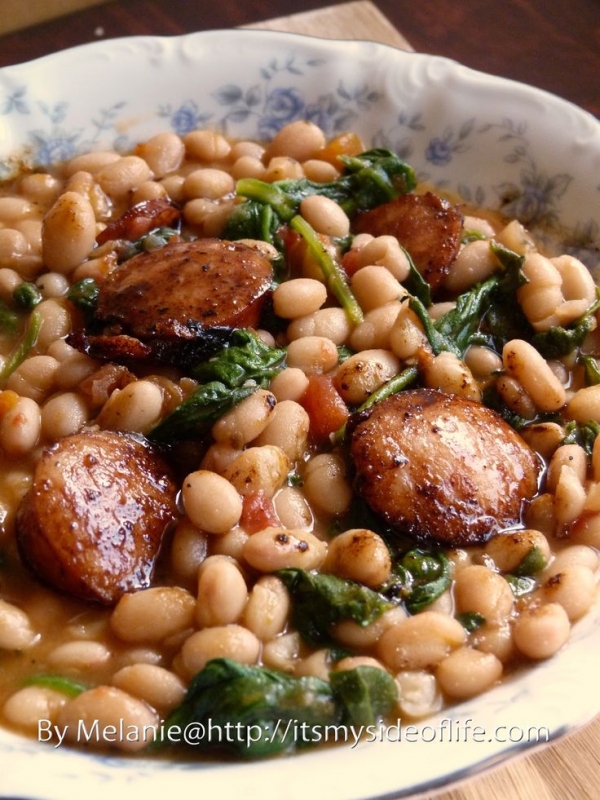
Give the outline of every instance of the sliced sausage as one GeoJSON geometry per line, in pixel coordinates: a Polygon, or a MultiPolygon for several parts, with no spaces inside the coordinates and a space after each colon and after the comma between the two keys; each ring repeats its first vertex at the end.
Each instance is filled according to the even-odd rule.
{"type": "Polygon", "coordinates": [[[162,458],[142,440],[131,435],[99,430],[90,430],[71,435],[44,451],[35,468],[32,486],[19,507],[16,522],[17,543],[22,560],[47,584],[74,597],[110,605],[116,603],[122,594],[149,586],[164,532],[175,518],[177,486],[162,458]]]}
{"type": "Polygon", "coordinates": [[[258,326],[263,306],[272,286],[273,268],[269,260],[257,250],[242,243],[211,239],[172,242],[161,248],[134,256],[111,272],[100,288],[95,318],[102,328],[99,334],[76,333],[71,340],[74,345],[95,357],[123,360],[143,360],[166,361],[182,365],[192,364],[211,355],[228,341],[233,329],[258,326]]]}
{"type": "Polygon", "coordinates": [[[481,542],[503,529],[519,523],[523,502],[533,497],[537,490],[541,464],[537,456],[510,426],[496,413],[479,403],[435,390],[417,389],[399,393],[375,405],[356,420],[351,433],[350,449],[356,472],[356,489],[375,513],[393,528],[420,540],[432,540],[440,544],[454,547],[481,542]]]}
{"type": "Polygon", "coordinates": [[[173,202],[165,198],[158,198],[142,202],[128,209],[118,218],[109,222],[104,230],[99,233],[96,238],[96,243],[100,245],[111,240],[124,239],[133,242],[158,227],[172,227],[179,222],[181,212],[173,202]]]}
{"type": "Polygon", "coordinates": [[[411,257],[416,267],[434,291],[441,285],[459,251],[463,224],[463,216],[455,205],[429,192],[421,195],[413,194],[402,195],[385,204],[357,214],[351,224],[355,233],[369,233],[374,236],[387,235],[395,236],[411,257]]]}

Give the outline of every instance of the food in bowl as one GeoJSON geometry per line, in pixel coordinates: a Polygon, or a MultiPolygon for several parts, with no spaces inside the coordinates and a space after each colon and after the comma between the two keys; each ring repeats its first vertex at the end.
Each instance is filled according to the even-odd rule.
{"type": "Polygon", "coordinates": [[[515,670],[551,657],[568,643],[571,627],[596,601],[599,545],[597,403],[597,288],[584,262],[570,254],[546,254],[523,225],[418,182],[411,166],[387,148],[370,148],[352,131],[330,138],[316,123],[302,120],[284,126],[270,141],[237,140],[205,128],[155,134],[126,155],[107,150],[83,154],[45,170],[27,171],[3,184],[0,287],[7,307],[0,443],[4,457],[5,579],[2,585],[2,645],[6,651],[1,695],[4,724],[36,736],[43,725],[73,744],[186,757],[181,733],[190,725],[216,726],[222,737],[203,736],[192,752],[224,746],[245,758],[273,755],[322,740],[326,726],[354,725],[366,732],[382,720],[416,720],[490,689],[515,670]],[[224,737],[228,724],[240,735],[224,737]]]}

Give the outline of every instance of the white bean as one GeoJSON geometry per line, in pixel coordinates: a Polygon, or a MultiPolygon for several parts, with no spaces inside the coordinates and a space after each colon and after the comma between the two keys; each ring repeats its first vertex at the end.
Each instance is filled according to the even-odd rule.
{"type": "Polygon", "coordinates": [[[350,529],[334,537],[329,544],[326,561],[323,566],[323,570],[344,578],[363,584],[374,589],[382,585],[389,578],[392,564],[388,548],[381,536],[369,529],[350,529]]]}
{"type": "Polygon", "coordinates": [[[239,493],[243,496],[261,491],[265,493],[267,497],[272,498],[276,492],[284,484],[290,469],[290,463],[286,454],[278,447],[271,445],[265,445],[258,447],[251,447],[241,452],[224,470],[223,476],[232,483],[239,493]]]}
{"type": "Polygon", "coordinates": [[[387,629],[381,637],[377,645],[377,656],[393,671],[433,668],[449,655],[452,650],[464,644],[466,637],[465,629],[457,620],[447,615],[431,611],[425,611],[402,620],[387,629]]]}
{"type": "Polygon", "coordinates": [[[110,625],[115,634],[124,641],[137,643],[146,642],[159,642],[192,627],[196,602],[195,597],[188,591],[180,587],[157,586],[130,594],[123,595],[114,609],[110,618],[110,625]]]}
{"type": "Polygon", "coordinates": [[[331,339],[320,336],[307,336],[290,342],[287,348],[287,366],[294,368],[300,368],[307,374],[321,374],[329,371],[338,363],[338,353],[336,345],[331,339]]]}
{"type": "Polygon", "coordinates": [[[119,431],[146,433],[158,422],[161,414],[163,402],[163,393],[158,384],[148,380],[138,380],[130,383],[122,389],[115,389],[103,407],[97,419],[99,425],[104,428],[119,431]]]}
{"type": "Polygon", "coordinates": [[[186,676],[191,677],[198,673],[210,660],[217,658],[229,658],[243,664],[255,664],[258,660],[261,649],[261,642],[251,631],[237,624],[206,628],[192,634],[183,644],[180,654],[180,660],[181,666],[186,676]]]}
{"type": "Polygon", "coordinates": [[[451,266],[449,272],[444,281],[445,288],[452,292],[460,293],[489,277],[497,267],[497,262],[491,251],[489,240],[476,240],[466,244],[460,251],[451,266]]]}
{"type": "Polygon", "coordinates": [[[267,425],[254,441],[257,446],[269,445],[277,447],[285,453],[290,462],[294,462],[302,457],[308,446],[308,434],[310,426],[310,418],[304,408],[298,403],[292,400],[284,400],[277,403],[271,415],[267,425]]]}
{"type": "Polygon", "coordinates": [[[473,564],[460,569],[455,576],[455,598],[458,612],[469,613],[474,612],[482,615],[487,622],[499,622],[508,617],[512,611],[514,604],[514,596],[509,584],[502,576],[485,566],[473,564]]]}
{"type": "Polygon", "coordinates": [[[182,501],[186,512],[193,524],[207,533],[216,534],[224,534],[237,524],[241,516],[243,503],[240,495],[233,485],[223,477],[208,470],[198,470],[188,475],[182,483],[182,501]]]}
{"type": "Polygon", "coordinates": [[[273,307],[276,314],[282,318],[293,319],[310,314],[321,308],[327,297],[327,289],[322,282],[309,278],[297,278],[282,283],[273,291],[273,307]]]}
{"type": "Polygon", "coordinates": [[[90,418],[90,412],[84,399],[81,395],[75,392],[64,392],[56,395],[48,400],[41,409],[41,421],[43,434],[49,441],[56,441],[60,438],[77,432],[90,418]]]}
{"type": "Polygon", "coordinates": [[[6,650],[12,650],[16,651],[25,650],[32,646],[36,641],[38,637],[32,625],[28,615],[24,610],[0,598],[0,648],[6,650]]]}
{"type": "Polygon", "coordinates": [[[501,677],[503,670],[502,662],[491,653],[484,653],[467,646],[453,650],[438,666],[435,674],[443,692],[452,698],[465,699],[476,696],[491,688],[501,677]]]}
{"type": "Polygon", "coordinates": [[[445,393],[459,395],[475,401],[480,401],[482,394],[481,389],[467,365],[454,354],[448,351],[444,351],[427,362],[424,371],[425,384],[430,388],[439,389],[445,393]]]}
{"type": "Polygon", "coordinates": [[[350,228],[350,220],[344,211],[333,199],[320,195],[309,195],[300,202],[299,212],[317,233],[333,237],[344,237],[348,235],[350,228]]]}
{"type": "Polygon", "coordinates": [[[564,387],[556,377],[547,362],[533,346],[524,340],[514,339],[506,344],[503,349],[503,360],[506,371],[522,385],[538,408],[543,411],[550,412],[559,410],[566,403],[566,395],[564,387]]]}
{"type": "Polygon", "coordinates": [[[352,333],[352,326],[344,309],[337,307],[328,307],[319,309],[311,313],[294,319],[287,328],[287,337],[290,342],[307,337],[321,337],[331,341],[336,345],[344,344],[352,333]]]}
{"type": "Polygon", "coordinates": [[[557,603],[564,608],[570,621],[573,622],[579,619],[590,610],[597,596],[597,584],[594,574],[589,568],[579,565],[565,566],[561,571],[552,575],[536,593],[544,603],[557,603]]]}
{"type": "Polygon", "coordinates": [[[534,659],[544,659],[553,655],[561,649],[568,639],[570,634],[570,622],[567,613],[559,603],[548,603],[540,606],[534,606],[522,612],[515,620],[513,632],[515,644],[519,651],[529,658],[534,659]]]}
{"type": "Polygon", "coordinates": [[[400,369],[400,361],[391,351],[383,349],[369,349],[353,354],[338,367],[335,374],[335,384],[338,391],[345,402],[350,405],[360,405],[375,391],[397,374],[400,369]]]}
{"type": "Polygon", "coordinates": [[[424,670],[400,671],[395,678],[399,693],[398,706],[402,715],[415,719],[420,719],[436,712],[442,707],[443,700],[434,675],[424,670]]]}
{"type": "MultiPolygon", "coordinates": [[[[9,404],[0,420],[0,447],[8,457],[17,458],[30,452],[38,442],[41,430],[41,411],[39,406],[34,400],[12,394],[15,400],[9,404]]],[[[1,395],[6,398],[6,391],[1,395]]]]}
{"type": "Polygon", "coordinates": [[[254,585],[249,595],[243,614],[243,624],[263,641],[269,640],[282,633],[285,627],[290,608],[290,599],[287,589],[278,577],[271,575],[263,575],[254,585]]]}
{"type": "Polygon", "coordinates": [[[98,686],[83,693],[72,699],[61,708],[57,716],[57,724],[66,730],[69,741],[77,742],[81,735],[81,722],[87,722],[90,727],[94,725],[95,734],[90,737],[90,745],[96,745],[102,749],[110,744],[124,751],[135,752],[143,749],[154,740],[159,720],[157,714],[144,702],[115,687],[98,686]]]}
{"type": "Polygon", "coordinates": [[[131,695],[144,701],[154,708],[161,711],[169,711],[175,707],[182,701],[185,694],[185,685],[179,676],[161,666],[148,663],[138,663],[123,667],[113,675],[111,681],[112,685],[131,695]]]}
{"type": "Polygon", "coordinates": [[[48,689],[47,687],[32,685],[20,689],[10,696],[4,704],[2,711],[5,718],[14,725],[35,732],[39,729],[40,720],[47,720],[56,721],[57,714],[60,708],[65,705],[68,699],[64,693],[48,689]]]}
{"type": "Polygon", "coordinates": [[[309,502],[327,513],[336,515],[344,513],[348,508],[352,499],[352,490],[343,460],[335,454],[323,453],[313,457],[306,465],[304,475],[304,492],[309,502]]]}
{"type": "Polygon", "coordinates": [[[238,621],[246,605],[248,598],[248,593],[245,580],[236,563],[232,560],[223,556],[210,556],[201,566],[199,574],[196,610],[195,615],[196,622],[200,628],[230,624],[238,621]]]}
{"type": "Polygon", "coordinates": [[[242,554],[245,561],[252,567],[262,572],[274,572],[280,569],[293,568],[308,570],[316,569],[321,566],[326,556],[327,550],[327,544],[308,531],[277,528],[266,528],[248,537],[244,546],[242,554]]]}
{"type": "Polygon", "coordinates": [[[95,214],[90,201],[79,193],[70,191],[61,195],[46,215],[43,222],[42,241],[42,255],[45,266],[49,270],[63,274],[68,274],[85,260],[95,244],[96,230],[95,214]]]}
{"type": "Polygon", "coordinates": [[[366,312],[383,305],[406,296],[407,292],[386,267],[374,265],[367,265],[356,271],[351,280],[351,288],[362,309],[366,312]]]}
{"type": "Polygon", "coordinates": [[[320,127],[308,120],[297,120],[286,125],[279,130],[268,145],[267,154],[268,159],[277,156],[288,156],[299,161],[304,161],[312,157],[326,145],[325,135],[320,127]]]}
{"type": "Polygon", "coordinates": [[[74,670],[81,673],[107,664],[111,657],[111,652],[104,643],[88,640],[75,640],[60,644],[51,651],[48,657],[48,663],[56,668],[74,670]]]}
{"type": "Polygon", "coordinates": [[[152,178],[152,174],[150,168],[143,158],[133,155],[127,155],[101,168],[96,175],[96,180],[104,192],[111,198],[117,200],[125,199],[128,193],[132,191],[146,181],[152,178]]]}
{"type": "Polygon", "coordinates": [[[220,418],[212,427],[212,435],[216,442],[227,445],[240,450],[247,444],[259,436],[269,423],[276,408],[277,400],[271,392],[264,389],[258,389],[220,418]]]}

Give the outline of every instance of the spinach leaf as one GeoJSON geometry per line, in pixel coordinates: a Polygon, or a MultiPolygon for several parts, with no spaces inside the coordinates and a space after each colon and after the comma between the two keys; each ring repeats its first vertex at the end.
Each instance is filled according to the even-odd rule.
{"type": "Polygon", "coordinates": [[[127,260],[140,253],[153,251],[164,246],[176,237],[179,238],[179,231],[168,226],[161,226],[153,229],[136,240],[132,242],[121,243],[118,249],[118,257],[120,263],[127,260]]]}
{"type": "Polygon", "coordinates": [[[282,221],[271,205],[265,202],[251,201],[245,201],[234,206],[227,220],[223,236],[230,240],[237,240],[246,238],[265,241],[275,246],[279,250],[277,235],[282,221]]]}
{"type": "Polygon", "coordinates": [[[16,345],[7,358],[4,364],[0,370],[0,387],[25,359],[31,349],[36,343],[42,323],[42,318],[38,310],[34,309],[29,316],[24,332],[16,345]]]}
{"type": "Polygon", "coordinates": [[[512,574],[517,577],[531,576],[545,568],[547,564],[546,556],[540,548],[536,546],[532,546],[517,566],[513,569],[512,574]]]}
{"type": "Polygon", "coordinates": [[[508,582],[515,597],[520,597],[533,591],[536,587],[536,582],[534,578],[530,576],[519,576],[511,574],[508,574],[504,576],[507,582],[508,582]]]}
{"type": "Polygon", "coordinates": [[[353,725],[353,738],[360,736],[368,725],[374,725],[391,712],[397,699],[396,683],[389,674],[377,668],[363,666],[350,670],[331,673],[331,682],[308,676],[296,677],[263,667],[241,664],[229,659],[221,658],[210,661],[191,681],[183,701],[169,716],[160,732],[161,737],[152,745],[153,749],[188,743],[183,734],[192,725],[197,735],[192,744],[200,750],[218,749],[227,750],[246,759],[257,759],[281,754],[343,736],[346,728],[353,725]]]}
{"type": "Polygon", "coordinates": [[[595,357],[588,355],[580,356],[579,361],[584,367],[586,386],[596,385],[600,383],[600,366],[597,359],[595,357]]]}
{"type": "Polygon", "coordinates": [[[394,564],[391,577],[382,589],[382,593],[387,597],[402,600],[410,614],[416,614],[432,603],[450,587],[452,579],[452,567],[451,563],[443,551],[430,551],[420,548],[413,548],[407,552],[394,564]]]}
{"type": "Polygon", "coordinates": [[[13,290],[12,298],[16,306],[21,309],[28,311],[31,311],[34,307],[40,303],[42,299],[42,294],[34,282],[23,281],[13,290]]]}
{"type": "Polygon", "coordinates": [[[526,281],[522,271],[523,257],[490,241],[490,248],[498,262],[499,270],[486,280],[474,286],[457,297],[454,308],[434,321],[429,316],[426,303],[416,296],[412,296],[409,301],[411,308],[420,320],[435,355],[448,350],[461,359],[472,343],[487,344],[500,351],[505,343],[518,325],[519,329],[527,322],[514,301],[515,290],[526,281]],[[518,310],[515,318],[515,306],[518,310]]]}
{"type": "Polygon", "coordinates": [[[315,574],[299,569],[289,568],[276,572],[290,592],[292,600],[292,624],[307,642],[314,645],[322,645],[330,643],[331,626],[338,622],[347,619],[352,620],[362,626],[367,626],[373,622],[387,610],[393,607],[393,602],[373,590],[358,583],[327,574],[315,574]]]}
{"type": "Polygon", "coordinates": [[[585,423],[580,423],[573,421],[568,422],[565,426],[565,436],[560,444],[576,444],[582,447],[585,451],[587,455],[591,456],[596,438],[600,432],[600,423],[594,420],[589,420],[585,423]]]}
{"type": "Polygon", "coordinates": [[[182,742],[181,732],[191,723],[197,723],[200,734],[193,744],[200,748],[230,750],[244,758],[258,758],[272,756],[318,740],[320,731],[324,726],[341,724],[343,708],[336,700],[332,687],[328,682],[314,677],[295,677],[263,667],[244,665],[228,659],[216,659],[209,662],[192,680],[182,703],[170,715],[166,721],[162,739],[155,746],[182,742]]]}
{"type": "Polygon", "coordinates": [[[87,277],[75,283],[71,286],[67,295],[67,299],[75,305],[82,313],[87,323],[92,320],[96,310],[100,289],[96,281],[92,277],[87,277]]]}
{"type": "Polygon", "coordinates": [[[486,623],[485,617],[477,612],[465,612],[458,615],[457,619],[463,626],[467,632],[473,632],[486,623]]]}
{"type": "Polygon", "coordinates": [[[19,314],[11,308],[4,301],[0,300],[0,333],[5,334],[13,334],[17,332],[21,318],[19,314]]]}
{"type": "Polygon", "coordinates": [[[190,439],[203,436],[220,417],[259,388],[267,386],[270,379],[284,367],[285,350],[268,346],[252,331],[244,329],[234,331],[229,345],[223,348],[217,355],[193,368],[192,375],[203,383],[150,432],[149,437],[153,441],[166,443],[177,440],[190,439]]]}
{"type": "Polygon", "coordinates": [[[355,727],[375,725],[380,719],[390,714],[398,698],[398,691],[396,683],[390,674],[376,667],[362,666],[349,670],[334,671],[330,675],[330,681],[333,691],[344,707],[344,723],[355,727]]]}
{"type": "Polygon", "coordinates": [[[288,223],[297,215],[301,200],[310,195],[320,195],[330,198],[340,205],[351,218],[359,210],[373,208],[413,189],[417,185],[414,170],[391,151],[381,148],[375,148],[353,157],[345,156],[339,157],[344,165],[344,174],[336,180],[325,183],[313,182],[307,179],[285,180],[268,183],[252,178],[245,178],[238,181],[236,188],[238,196],[247,199],[234,207],[224,231],[224,238],[257,238],[274,243],[275,233],[282,224],[288,223]]]}
{"type": "Polygon", "coordinates": [[[193,377],[202,382],[218,381],[233,389],[241,386],[251,379],[263,387],[267,385],[268,381],[282,369],[286,353],[285,349],[274,348],[264,343],[256,333],[247,329],[238,329],[233,332],[229,345],[225,347],[216,355],[207,361],[200,364],[192,370],[193,377]]]}
{"type": "Polygon", "coordinates": [[[431,286],[416,267],[412,258],[406,249],[402,248],[409,264],[409,274],[403,283],[409,294],[414,297],[422,303],[424,307],[428,308],[431,304],[431,286]]]}
{"type": "Polygon", "coordinates": [[[567,328],[556,326],[551,327],[548,331],[540,332],[534,335],[531,344],[547,359],[556,359],[569,354],[583,343],[585,338],[596,326],[596,315],[600,305],[600,299],[596,301],[575,324],[567,328]]]}

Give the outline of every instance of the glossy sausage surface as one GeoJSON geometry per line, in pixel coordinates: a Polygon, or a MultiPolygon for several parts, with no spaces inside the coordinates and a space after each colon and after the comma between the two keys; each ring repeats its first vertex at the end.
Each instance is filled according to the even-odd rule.
{"type": "Polygon", "coordinates": [[[130,435],[107,431],[89,430],[69,436],[44,451],[35,468],[32,487],[21,503],[16,519],[17,541],[22,559],[45,583],[72,596],[105,604],[115,604],[122,594],[149,586],[164,532],[176,515],[176,485],[163,459],[142,440],[130,435]]]}
{"type": "Polygon", "coordinates": [[[377,404],[356,421],[351,433],[351,455],[356,471],[356,489],[374,511],[393,528],[420,540],[432,540],[440,544],[455,547],[482,542],[498,531],[519,524],[523,502],[536,494],[541,466],[537,456],[499,415],[479,403],[434,390],[418,389],[401,392],[377,404]]]}
{"type": "Polygon", "coordinates": [[[353,230],[357,233],[369,233],[375,236],[386,235],[395,236],[411,257],[416,267],[434,291],[441,285],[459,251],[463,222],[463,216],[457,208],[446,200],[430,192],[421,195],[415,194],[402,195],[387,203],[370,210],[357,214],[352,223],[353,230]]]}
{"type": "Polygon", "coordinates": [[[269,260],[257,250],[241,243],[212,239],[172,242],[160,248],[134,256],[112,271],[100,288],[95,320],[101,327],[100,333],[79,332],[72,337],[71,343],[93,356],[119,361],[144,359],[184,364],[206,358],[227,341],[233,329],[256,327],[259,323],[263,306],[272,286],[273,269],[269,260]]]}

